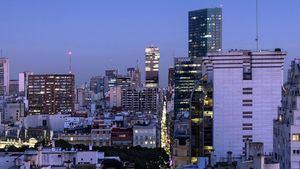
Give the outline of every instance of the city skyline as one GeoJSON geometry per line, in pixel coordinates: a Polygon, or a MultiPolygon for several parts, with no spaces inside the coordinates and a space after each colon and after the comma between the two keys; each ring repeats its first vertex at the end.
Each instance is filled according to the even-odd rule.
{"type": "MultiPolygon", "coordinates": [[[[105,2],[90,1],[90,3],[73,2],[69,1],[59,2],[40,2],[30,1],[26,3],[18,3],[10,1],[0,1],[0,17],[4,26],[0,28],[0,47],[3,51],[3,56],[10,59],[11,79],[17,79],[19,72],[30,71],[37,73],[66,73],[68,69],[68,50],[73,50],[72,67],[76,77],[76,84],[80,85],[86,81],[92,76],[103,75],[106,69],[118,68],[121,73],[125,73],[127,68],[135,66],[137,58],[139,62],[139,66],[142,71],[142,79],[144,79],[144,49],[152,44],[160,48],[161,53],[160,76],[162,87],[167,85],[168,68],[173,65],[173,57],[188,57],[187,33],[188,11],[204,8],[223,6],[223,49],[238,48],[255,49],[255,26],[250,26],[255,24],[255,2],[240,2],[235,0],[230,2],[218,1],[181,2],[179,1],[148,3],[138,1],[126,2],[105,2]]],[[[259,2],[260,49],[271,49],[280,47],[289,52],[285,64],[285,70],[291,59],[298,56],[297,47],[299,36],[298,32],[300,23],[292,19],[300,13],[296,8],[299,2],[286,3],[282,0],[275,2],[268,0],[259,2]],[[285,30],[282,25],[287,25],[285,30]],[[273,39],[276,34],[276,40],[273,39]]]]}

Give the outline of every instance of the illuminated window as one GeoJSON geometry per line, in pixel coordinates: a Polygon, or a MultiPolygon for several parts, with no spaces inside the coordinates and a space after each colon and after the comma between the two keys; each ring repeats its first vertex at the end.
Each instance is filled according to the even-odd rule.
{"type": "Polygon", "coordinates": [[[293,134],[292,137],[292,141],[300,141],[300,134],[293,134]]]}

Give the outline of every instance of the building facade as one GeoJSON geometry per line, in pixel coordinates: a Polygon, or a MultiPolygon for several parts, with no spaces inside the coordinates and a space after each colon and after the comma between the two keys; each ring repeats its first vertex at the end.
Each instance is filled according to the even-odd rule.
{"type": "Polygon", "coordinates": [[[95,94],[102,93],[104,96],[104,78],[101,76],[95,76],[91,78],[90,81],[90,90],[94,92],[95,94]]]}
{"type": "Polygon", "coordinates": [[[171,66],[168,70],[168,86],[172,88],[174,87],[174,77],[175,69],[172,67],[171,66]]]}
{"type": "Polygon", "coordinates": [[[226,156],[226,152],[231,151],[235,157],[244,154],[244,142],[248,140],[256,142],[262,142],[265,147],[265,153],[269,154],[273,152],[273,119],[277,117],[277,109],[280,105],[281,95],[281,87],[283,83],[283,66],[286,53],[278,49],[265,51],[234,50],[225,53],[210,53],[204,62],[207,68],[207,73],[212,76],[213,84],[213,109],[214,113],[213,120],[213,136],[214,154],[217,161],[222,161],[226,156]]]}
{"type": "Polygon", "coordinates": [[[70,114],[74,113],[75,85],[75,78],[73,74],[42,74],[40,75],[29,75],[28,80],[28,103],[29,108],[28,113],[31,114],[59,114],[57,113],[66,114],[70,114]]]}
{"type": "Polygon", "coordinates": [[[149,148],[156,148],[158,143],[157,140],[157,136],[156,125],[152,124],[148,124],[150,125],[134,125],[133,128],[133,146],[139,146],[149,148]]]}
{"type": "Polygon", "coordinates": [[[159,87],[159,63],[160,57],[159,48],[155,47],[147,47],[145,50],[145,68],[146,76],[145,83],[146,87],[159,87]]]}
{"type": "Polygon", "coordinates": [[[160,102],[159,95],[160,93],[158,88],[130,88],[122,91],[122,109],[126,111],[135,112],[150,112],[157,113],[158,109],[159,111],[159,106],[160,102]]]}
{"type": "Polygon", "coordinates": [[[300,59],[295,59],[292,63],[289,71],[288,72],[288,79],[286,83],[283,88],[282,95],[282,101],[281,107],[278,108],[278,116],[276,120],[274,120],[274,159],[280,163],[280,168],[283,169],[293,168],[294,169],[300,168],[300,107],[300,88],[299,84],[300,80],[300,59]]]}
{"type": "Polygon", "coordinates": [[[134,68],[128,68],[127,71],[128,78],[129,76],[131,80],[131,87],[136,88],[140,88],[141,86],[141,75],[140,71],[138,67],[134,68]]]}
{"type": "Polygon", "coordinates": [[[9,59],[7,58],[0,58],[0,96],[5,96],[9,94],[9,86],[10,74],[9,63],[9,59]]]}
{"type": "Polygon", "coordinates": [[[19,89],[19,93],[21,96],[25,96],[27,97],[28,80],[28,76],[31,75],[33,75],[33,72],[26,71],[24,72],[19,73],[19,86],[18,84],[19,89]]]}
{"type": "Polygon", "coordinates": [[[116,79],[118,74],[118,70],[116,69],[112,69],[110,70],[106,70],[105,73],[105,84],[104,86],[105,92],[109,91],[110,87],[112,87],[116,86],[116,79]]]}
{"type": "Polygon", "coordinates": [[[174,63],[174,70],[175,68],[174,77],[174,81],[175,87],[174,94],[174,111],[175,113],[185,111],[189,111],[190,109],[190,104],[191,94],[195,87],[197,83],[201,78],[201,58],[196,58],[194,59],[186,57],[181,57],[179,58],[175,58],[174,63]]]}
{"type": "Polygon", "coordinates": [[[221,51],[222,47],[222,9],[220,8],[206,8],[208,9],[204,9],[192,11],[189,12],[188,20],[189,26],[189,57],[195,58],[200,57],[206,56],[207,53],[213,52],[217,52],[221,51]]]}

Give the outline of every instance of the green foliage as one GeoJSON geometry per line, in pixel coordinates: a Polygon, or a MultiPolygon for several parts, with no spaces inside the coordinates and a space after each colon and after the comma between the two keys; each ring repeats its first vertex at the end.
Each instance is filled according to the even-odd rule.
{"type": "Polygon", "coordinates": [[[161,148],[156,148],[152,149],[139,147],[129,147],[131,148],[123,147],[94,147],[94,150],[102,151],[104,152],[106,156],[119,156],[121,160],[125,162],[126,161],[133,163],[135,163],[135,168],[142,169],[156,169],[163,168],[161,169],[169,168],[169,162],[168,164],[169,157],[165,151],[161,148]]]}
{"type": "Polygon", "coordinates": [[[55,147],[59,147],[63,149],[71,149],[72,147],[72,145],[68,142],[64,140],[60,139],[61,140],[56,140],[55,143],[55,147]]]}

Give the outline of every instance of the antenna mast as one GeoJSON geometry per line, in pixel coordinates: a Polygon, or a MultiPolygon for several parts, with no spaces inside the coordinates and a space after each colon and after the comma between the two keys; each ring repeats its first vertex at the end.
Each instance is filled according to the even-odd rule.
{"type": "Polygon", "coordinates": [[[256,45],[256,49],[258,52],[259,48],[259,28],[258,23],[259,25],[258,20],[258,0],[256,0],[256,39],[255,37],[256,45]]]}
{"type": "Polygon", "coordinates": [[[73,73],[72,72],[72,67],[71,66],[72,62],[71,58],[72,60],[72,51],[70,51],[68,52],[69,60],[69,74],[73,73]]]}

